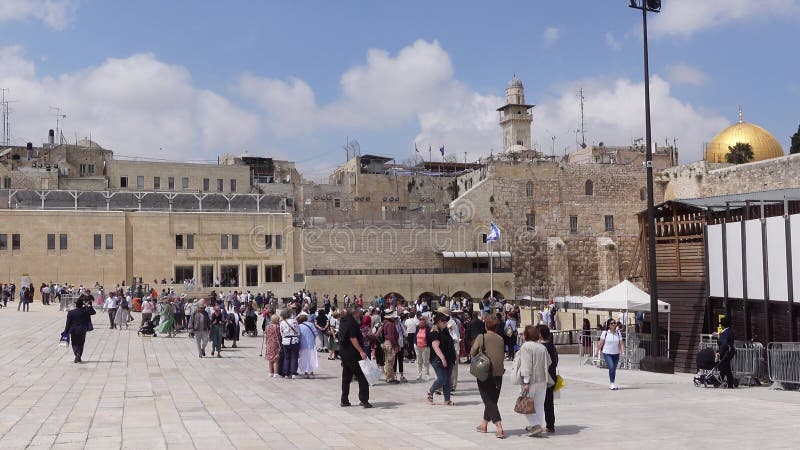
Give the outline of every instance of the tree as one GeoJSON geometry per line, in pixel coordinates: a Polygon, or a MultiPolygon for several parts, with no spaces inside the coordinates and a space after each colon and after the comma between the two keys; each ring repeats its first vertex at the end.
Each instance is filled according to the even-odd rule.
{"type": "Polygon", "coordinates": [[[729,152],[725,156],[727,162],[733,164],[741,164],[749,162],[754,158],[754,156],[751,145],[748,143],[737,142],[734,146],[728,146],[729,152]]]}
{"type": "Polygon", "coordinates": [[[800,126],[798,126],[798,131],[791,137],[791,141],[790,154],[793,154],[800,153],[800,126]]]}

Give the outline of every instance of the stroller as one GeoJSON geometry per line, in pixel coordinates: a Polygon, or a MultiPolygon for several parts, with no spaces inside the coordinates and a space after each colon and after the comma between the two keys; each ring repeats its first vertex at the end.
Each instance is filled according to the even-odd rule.
{"type": "Polygon", "coordinates": [[[257,315],[251,311],[245,315],[244,321],[245,327],[245,334],[251,337],[254,337],[258,336],[257,329],[257,315]]]}
{"type": "Polygon", "coordinates": [[[142,336],[151,336],[156,337],[157,335],[155,330],[155,326],[151,320],[147,320],[140,328],[137,333],[137,335],[142,336]]]}
{"type": "Polygon", "coordinates": [[[716,352],[711,348],[706,348],[699,351],[697,355],[696,362],[699,373],[694,377],[693,381],[695,386],[698,387],[702,386],[706,388],[710,386],[716,388],[720,387],[721,382],[714,373],[717,371],[718,362],[716,358],[716,352]]]}

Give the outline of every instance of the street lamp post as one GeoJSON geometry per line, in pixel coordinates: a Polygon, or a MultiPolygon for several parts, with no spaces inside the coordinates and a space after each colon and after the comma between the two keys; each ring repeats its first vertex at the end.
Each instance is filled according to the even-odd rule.
{"type": "Polygon", "coordinates": [[[655,357],[660,356],[659,340],[658,297],[656,263],[654,199],[651,129],[649,83],[648,43],[647,38],[647,12],[659,13],[661,6],[661,0],[630,0],[630,8],[642,10],[644,55],[645,118],[646,131],[645,136],[646,140],[645,157],[647,197],[647,205],[648,265],[651,325],[651,355],[655,357]]]}

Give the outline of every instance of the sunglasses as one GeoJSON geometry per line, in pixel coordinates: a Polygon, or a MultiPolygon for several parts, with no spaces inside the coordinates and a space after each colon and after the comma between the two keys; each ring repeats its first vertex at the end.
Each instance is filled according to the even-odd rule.
{"type": "Polygon", "coordinates": [[[609,322],[609,325],[615,325],[618,323],[616,322],[609,322]]]}

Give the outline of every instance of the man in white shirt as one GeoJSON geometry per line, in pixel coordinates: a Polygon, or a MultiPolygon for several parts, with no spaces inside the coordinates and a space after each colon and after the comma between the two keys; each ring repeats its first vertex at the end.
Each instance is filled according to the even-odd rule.
{"type": "Polygon", "coordinates": [[[455,346],[456,361],[452,368],[451,375],[452,390],[456,389],[458,381],[458,367],[460,360],[459,353],[460,355],[460,347],[461,335],[460,333],[461,323],[457,316],[460,316],[461,312],[459,310],[452,313],[447,325],[448,330],[453,340],[454,348],[455,346]]]}
{"type": "Polygon", "coordinates": [[[111,292],[109,296],[106,300],[104,304],[104,308],[108,313],[110,324],[110,328],[113,329],[116,327],[114,321],[117,310],[118,304],[115,292],[111,292]]]}
{"type": "Polygon", "coordinates": [[[406,335],[405,337],[407,344],[406,346],[409,360],[412,362],[416,362],[416,355],[415,348],[417,328],[418,328],[419,322],[418,318],[414,316],[410,316],[404,321],[406,335]]]}

